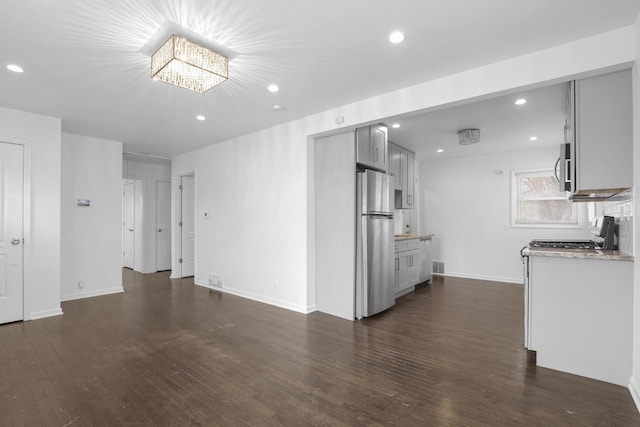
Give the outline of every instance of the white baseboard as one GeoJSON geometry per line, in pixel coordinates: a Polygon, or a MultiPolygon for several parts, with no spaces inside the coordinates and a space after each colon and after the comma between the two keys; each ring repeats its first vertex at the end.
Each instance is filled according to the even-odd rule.
{"type": "Polygon", "coordinates": [[[306,314],[308,314],[317,311],[317,306],[316,304],[312,304],[314,305],[307,306],[306,314]]]}
{"type": "Polygon", "coordinates": [[[632,376],[629,383],[628,387],[635,404],[639,412],[640,412],[640,388],[637,382],[636,381],[634,376],[632,376]]]}
{"type": "Polygon", "coordinates": [[[100,289],[102,290],[90,291],[82,292],[66,295],[61,296],[61,301],[68,301],[81,299],[99,296],[107,295],[124,292],[124,289],[121,287],[114,287],[116,288],[100,289]]]}
{"type": "Polygon", "coordinates": [[[35,320],[50,317],[61,315],[63,314],[62,309],[59,307],[54,309],[32,312],[29,317],[24,319],[26,320],[35,320]]]}
{"type": "Polygon", "coordinates": [[[471,274],[461,273],[451,272],[453,273],[438,274],[434,273],[434,276],[453,277],[471,279],[500,282],[516,284],[523,284],[523,277],[513,278],[493,276],[488,276],[471,274]]]}
{"type": "Polygon", "coordinates": [[[282,308],[304,314],[308,314],[308,307],[293,304],[280,300],[244,291],[226,287],[226,288],[211,287],[205,282],[194,280],[194,283],[199,286],[244,298],[259,302],[264,303],[282,308]]]}

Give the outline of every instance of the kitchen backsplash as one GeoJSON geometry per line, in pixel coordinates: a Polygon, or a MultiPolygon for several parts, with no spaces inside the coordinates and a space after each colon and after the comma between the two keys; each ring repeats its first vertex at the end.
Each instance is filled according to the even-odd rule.
{"type": "Polygon", "coordinates": [[[630,255],[634,253],[633,242],[633,195],[632,190],[628,190],[617,195],[603,202],[596,204],[596,211],[598,215],[606,215],[615,217],[618,225],[619,238],[618,242],[619,250],[630,255]]]}
{"type": "Polygon", "coordinates": [[[395,209],[394,212],[394,235],[405,234],[417,234],[417,226],[415,223],[415,219],[414,210],[402,209],[395,209]]]}

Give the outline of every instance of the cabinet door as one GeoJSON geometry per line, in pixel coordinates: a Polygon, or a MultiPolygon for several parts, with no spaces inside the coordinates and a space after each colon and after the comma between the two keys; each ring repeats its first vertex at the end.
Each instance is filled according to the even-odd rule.
{"type": "Polygon", "coordinates": [[[406,191],[407,207],[410,208],[415,208],[415,155],[409,152],[407,155],[406,191]]]}
{"type": "Polygon", "coordinates": [[[368,166],[373,166],[373,157],[372,148],[370,142],[370,127],[364,127],[356,129],[356,159],[357,163],[368,166]]]}
{"type": "Polygon", "coordinates": [[[408,278],[409,286],[415,285],[419,283],[419,252],[420,251],[416,250],[411,252],[409,256],[409,261],[408,278]]]}
{"type": "Polygon", "coordinates": [[[632,158],[633,132],[632,101],[632,85],[631,72],[627,70],[576,81],[576,168],[576,190],[585,192],[590,190],[631,188],[633,184],[632,158]]]}
{"type": "Polygon", "coordinates": [[[414,194],[415,184],[414,180],[415,176],[415,155],[409,151],[403,150],[401,154],[401,159],[403,178],[403,186],[402,191],[403,195],[402,202],[402,208],[407,209],[413,209],[415,206],[415,196],[414,194]]]}
{"type": "Polygon", "coordinates": [[[371,140],[372,158],[375,166],[382,170],[387,171],[388,167],[388,151],[387,128],[383,126],[371,126],[370,136],[371,140]]]}
{"type": "Polygon", "coordinates": [[[396,263],[398,280],[397,281],[397,291],[401,291],[406,289],[419,283],[419,252],[416,248],[416,250],[401,252],[396,255],[397,259],[396,263]]]}
{"type": "Polygon", "coordinates": [[[395,259],[395,292],[398,292],[399,288],[400,279],[400,259],[398,255],[399,254],[396,254],[395,259]]]}
{"type": "Polygon", "coordinates": [[[388,151],[387,128],[380,125],[376,125],[356,129],[356,143],[357,163],[375,169],[386,172],[388,165],[388,151]]]}
{"type": "Polygon", "coordinates": [[[397,254],[397,276],[398,278],[397,283],[397,287],[396,291],[398,292],[403,290],[410,286],[409,269],[410,269],[411,257],[408,252],[404,252],[397,254]]]}
{"type": "Polygon", "coordinates": [[[393,175],[394,179],[394,189],[397,190],[402,191],[404,181],[401,157],[402,153],[402,149],[394,144],[389,143],[389,172],[393,175]]]}

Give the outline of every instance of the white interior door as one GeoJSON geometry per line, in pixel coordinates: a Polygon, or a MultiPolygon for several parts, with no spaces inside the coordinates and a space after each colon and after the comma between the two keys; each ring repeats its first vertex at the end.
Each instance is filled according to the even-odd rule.
{"type": "Polygon", "coordinates": [[[135,209],[134,205],[135,201],[135,185],[133,180],[125,180],[124,186],[123,215],[123,263],[124,267],[133,269],[135,260],[135,235],[134,233],[135,209]]]}
{"type": "Polygon", "coordinates": [[[170,204],[171,194],[171,182],[157,181],[157,196],[156,229],[157,233],[156,246],[156,271],[163,271],[171,269],[171,208],[170,204]]]}
{"type": "Polygon", "coordinates": [[[0,142],[0,323],[23,320],[23,146],[0,142]]]}
{"type": "Polygon", "coordinates": [[[194,187],[194,175],[181,176],[181,260],[181,277],[185,277],[194,276],[195,272],[195,210],[194,187]]]}

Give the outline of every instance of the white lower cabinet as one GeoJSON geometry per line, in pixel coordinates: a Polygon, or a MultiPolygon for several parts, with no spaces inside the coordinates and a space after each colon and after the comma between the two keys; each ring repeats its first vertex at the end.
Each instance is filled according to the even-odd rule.
{"type": "Polygon", "coordinates": [[[626,386],[632,373],[633,333],[633,262],[623,261],[533,256],[528,256],[528,277],[525,281],[526,347],[536,352],[537,365],[616,384],[626,386]]]}
{"type": "Polygon", "coordinates": [[[395,246],[396,251],[395,256],[395,261],[396,295],[399,296],[414,289],[415,285],[419,283],[420,254],[419,247],[419,239],[406,240],[396,241],[395,246]]]}

